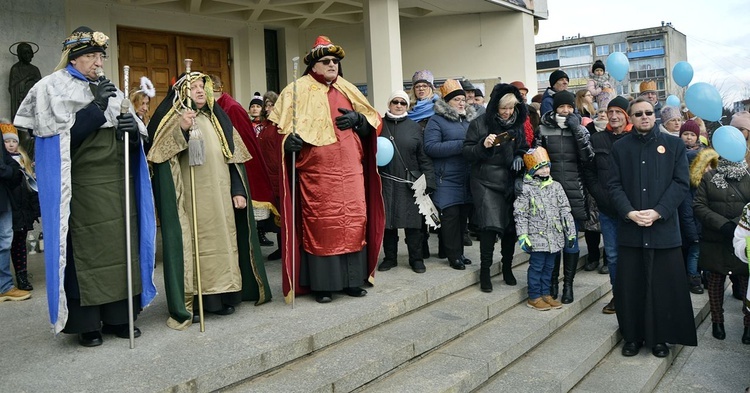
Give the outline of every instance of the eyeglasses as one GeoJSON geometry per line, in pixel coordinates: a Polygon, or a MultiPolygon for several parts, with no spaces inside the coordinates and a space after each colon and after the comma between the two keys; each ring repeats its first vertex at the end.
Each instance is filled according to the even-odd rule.
{"type": "Polygon", "coordinates": [[[425,90],[429,88],[430,88],[430,86],[426,84],[417,84],[419,85],[415,85],[414,88],[416,90],[425,90]]]}
{"type": "Polygon", "coordinates": [[[633,116],[637,118],[637,117],[641,117],[645,114],[646,116],[650,116],[654,115],[654,112],[652,111],[641,111],[633,113],[633,116]]]}
{"type": "Polygon", "coordinates": [[[90,53],[80,56],[90,60],[98,60],[105,61],[109,58],[106,54],[102,53],[90,53]]]}
{"type": "Polygon", "coordinates": [[[328,65],[332,63],[335,65],[339,64],[340,60],[341,59],[335,58],[328,58],[324,59],[321,59],[317,61],[325,65],[328,65]]]}
{"type": "Polygon", "coordinates": [[[394,100],[390,102],[393,105],[399,105],[406,106],[407,104],[408,103],[404,101],[394,100]]]}

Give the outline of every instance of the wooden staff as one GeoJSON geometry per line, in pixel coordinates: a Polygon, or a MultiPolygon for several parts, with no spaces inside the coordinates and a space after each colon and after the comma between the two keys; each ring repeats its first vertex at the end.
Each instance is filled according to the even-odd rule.
{"type": "MultiPolygon", "coordinates": [[[[129,134],[123,132],[124,150],[124,182],[125,204],[125,224],[127,279],[128,313],[128,321],[130,349],[135,349],[134,324],[133,288],[132,268],[131,263],[132,259],[131,246],[131,231],[130,208],[130,147],[129,134]]],[[[121,104],[121,115],[128,114],[131,107],[131,103],[129,99],[129,75],[130,67],[126,64],[123,68],[124,99],[121,104]]]]}

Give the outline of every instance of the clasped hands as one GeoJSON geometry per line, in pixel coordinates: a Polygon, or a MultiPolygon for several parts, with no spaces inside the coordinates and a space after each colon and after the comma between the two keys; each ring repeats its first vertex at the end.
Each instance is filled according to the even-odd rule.
{"type": "Polygon", "coordinates": [[[648,227],[652,225],[655,221],[661,218],[660,214],[653,209],[649,209],[645,210],[637,211],[632,211],[627,214],[628,219],[634,222],[638,225],[644,227],[648,227]]]}

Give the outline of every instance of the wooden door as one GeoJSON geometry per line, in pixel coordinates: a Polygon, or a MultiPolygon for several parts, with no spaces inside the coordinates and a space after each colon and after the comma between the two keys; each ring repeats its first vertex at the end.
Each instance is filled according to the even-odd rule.
{"type": "MultiPolygon", "coordinates": [[[[125,65],[130,65],[130,92],[138,90],[141,76],[147,76],[152,82],[156,90],[156,96],[151,99],[150,111],[151,115],[165,97],[173,79],[184,72],[183,58],[193,58],[192,69],[209,74],[216,74],[222,79],[224,86],[224,91],[231,94],[232,81],[228,62],[229,56],[229,38],[200,37],[177,33],[148,30],[125,27],[118,27],[119,70],[125,65]]],[[[123,74],[119,72],[120,86],[123,86],[123,74]]]]}

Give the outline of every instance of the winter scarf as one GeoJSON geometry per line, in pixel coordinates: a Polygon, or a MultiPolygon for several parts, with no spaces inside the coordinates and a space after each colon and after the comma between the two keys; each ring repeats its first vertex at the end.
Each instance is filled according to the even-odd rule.
{"type": "Polygon", "coordinates": [[[422,120],[430,117],[434,115],[434,102],[441,98],[436,94],[430,99],[425,99],[417,101],[414,107],[407,114],[408,117],[416,122],[418,122],[422,120]]]}
{"type": "Polygon", "coordinates": [[[610,80],[609,79],[609,74],[605,73],[599,76],[594,74],[590,74],[590,78],[595,81],[597,87],[606,88],[611,88],[610,80]]]}
{"type": "Polygon", "coordinates": [[[732,162],[723,158],[719,158],[719,163],[715,173],[711,180],[711,182],[719,188],[724,189],[728,187],[727,179],[738,181],[748,173],[747,169],[748,167],[747,161],[743,160],[739,162],[732,162]]]}

